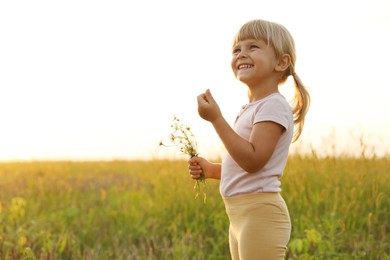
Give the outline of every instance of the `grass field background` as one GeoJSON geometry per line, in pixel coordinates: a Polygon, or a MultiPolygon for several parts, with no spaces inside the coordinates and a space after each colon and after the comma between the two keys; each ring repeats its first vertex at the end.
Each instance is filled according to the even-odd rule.
{"type": "MultiPolygon", "coordinates": [[[[177,160],[89,162],[0,162],[0,259],[194,259],[229,259],[227,230],[229,224],[218,189],[219,181],[207,180],[207,203],[200,198],[195,199],[194,183],[188,175],[186,160],[177,160]]],[[[317,157],[315,153],[309,156],[290,156],[282,183],[282,194],[289,208],[293,227],[288,253],[288,259],[390,259],[390,161],[388,157],[381,158],[317,157]]]]}

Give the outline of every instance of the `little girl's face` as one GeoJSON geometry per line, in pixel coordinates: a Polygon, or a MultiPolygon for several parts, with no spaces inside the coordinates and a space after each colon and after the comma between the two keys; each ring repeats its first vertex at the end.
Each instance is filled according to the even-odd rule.
{"type": "Polygon", "coordinates": [[[249,39],[238,42],[234,47],[232,53],[231,67],[236,78],[242,82],[248,85],[252,84],[256,84],[267,78],[274,70],[276,62],[275,54],[274,49],[265,42],[261,40],[249,39]]]}

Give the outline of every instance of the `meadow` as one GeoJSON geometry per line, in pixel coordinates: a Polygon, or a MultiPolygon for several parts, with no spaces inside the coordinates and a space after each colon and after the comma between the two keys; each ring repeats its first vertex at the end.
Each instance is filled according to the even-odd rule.
{"type": "MultiPolygon", "coordinates": [[[[171,259],[211,259],[229,259],[227,230],[229,225],[218,189],[218,181],[207,180],[207,199],[205,204],[201,197],[195,199],[194,182],[188,175],[186,160],[177,160],[75,162],[70,161],[48,162],[39,161],[29,162],[0,162],[0,259],[171,259]]],[[[317,157],[313,154],[305,156],[294,155],[290,157],[282,182],[282,194],[289,208],[293,227],[287,259],[390,259],[390,158],[317,157]]]]}

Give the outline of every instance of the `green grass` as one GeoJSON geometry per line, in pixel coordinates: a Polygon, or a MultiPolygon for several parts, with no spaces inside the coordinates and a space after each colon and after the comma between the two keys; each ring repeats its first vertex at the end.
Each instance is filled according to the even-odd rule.
{"type": "MultiPolygon", "coordinates": [[[[202,198],[195,199],[194,182],[190,179],[185,161],[161,161],[70,162],[28,162],[0,163],[0,259],[192,259],[229,259],[227,230],[229,225],[219,193],[217,181],[209,180],[207,184],[207,201],[204,205],[202,198]]],[[[292,156],[289,160],[282,182],[283,195],[289,207],[293,228],[288,254],[288,259],[390,259],[390,163],[388,158],[318,158],[314,155],[305,157],[292,156]]]]}

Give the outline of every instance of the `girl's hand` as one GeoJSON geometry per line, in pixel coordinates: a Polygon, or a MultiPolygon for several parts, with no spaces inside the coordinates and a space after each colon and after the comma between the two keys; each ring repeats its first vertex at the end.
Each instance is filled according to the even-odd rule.
{"type": "Polygon", "coordinates": [[[219,163],[212,163],[201,157],[194,156],[188,160],[188,164],[189,172],[191,176],[192,179],[196,180],[200,180],[201,177],[204,176],[204,179],[215,179],[220,180],[221,178],[221,164],[219,163]]]}
{"type": "Polygon", "coordinates": [[[210,122],[213,122],[222,116],[220,109],[218,105],[212,96],[210,91],[209,89],[204,93],[202,94],[197,97],[198,105],[198,112],[201,117],[206,120],[210,122]]]}
{"type": "Polygon", "coordinates": [[[205,165],[207,162],[204,158],[195,156],[188,160],[188,164],[189,172],[192,178],[192,179],[196,180],[201,178],[201,177],[203,174],[206,178],[202,165],[205,165]]]}

